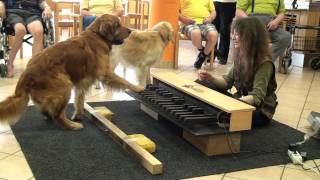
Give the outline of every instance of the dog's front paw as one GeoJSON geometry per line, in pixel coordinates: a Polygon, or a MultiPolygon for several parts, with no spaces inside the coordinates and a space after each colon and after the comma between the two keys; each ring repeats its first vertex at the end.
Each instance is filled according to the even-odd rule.
{"type": "Polygon", "coordinates": [[[138,93],[143,91],[145,88],[142,86],[136,85],[138,86],[133,86],[131,89],[134,91],[138,93]]]}

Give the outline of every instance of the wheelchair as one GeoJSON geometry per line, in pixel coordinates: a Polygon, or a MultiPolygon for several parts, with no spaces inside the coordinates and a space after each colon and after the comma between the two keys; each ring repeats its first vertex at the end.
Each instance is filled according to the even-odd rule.
{"type": "MultiPolygon", "coordinates": [[[[0,17],[0,77],[6,77],[7,73],[7,65],[9,58],[9,53],[10,49],[9,42],[9,35],[14,35],[14,31],[13,27],[12,27],[3,20],[0,17]]],[[[44,30],[44,35],[43,42],[44,48],[46,48],[54,44],[54,30],[53,26],[52,19],[44,18],[42,22],[42,23],[44,30]]],[[[29,34],[30,36],[22,40],[26,43],[30,45],[32,45],[33,44],[29,41],[32,37],[33,36],[29,34]]]]}

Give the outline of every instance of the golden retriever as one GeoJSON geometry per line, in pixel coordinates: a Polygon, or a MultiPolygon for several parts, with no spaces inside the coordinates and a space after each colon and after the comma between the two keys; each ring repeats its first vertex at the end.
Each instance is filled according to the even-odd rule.
{"type": "Polygon", "coordinates": [[[144,85],[150,83],[150,70],[151,66],[161,59],[163,53],[165,48],[169,42],[173,40],[173,30],[172,25],[168,22],[164,21],[158,23],[152,27],[151,31],[134,31],[125,39],[123,44],[113,47],[111,53],[111,60],[115,68],[118,63],[122,64],[125,67],[132,67],[135,71],[138,81],[140,85],[144,85]]]}
{"type": "Polygon", "coordinates": [[[111,49],[112,45],[122,43],[124,39],[128,37],[131,31],[121,25],[117,17],[110,15],[104,15],[99,18],[85,31],[78,36],[56,44],[44,50],[40,53],[31,58],[25,70],[22,74],[16,86],[14,94],[0,103],[0,122],[5,121],[14,122],[18,120],[26,107],[30,97],[40,109],[43,114],[49,118],[55,120],[66,128],[75,130],[83,128],[83,124],[71,120],[67,118],[64,111],[69,101],[72,89],[74,88],[76,96],[75,101],[75,111],[72,119],[79,120],[84,111],[84,97],[86,92],[95,80],[99,80],[111,87],[118,89],[130,89],[137,92],[143,91],[142,87],[131,84],[124,79],[116,75],[110,67],[109,53],[111,49]]]}

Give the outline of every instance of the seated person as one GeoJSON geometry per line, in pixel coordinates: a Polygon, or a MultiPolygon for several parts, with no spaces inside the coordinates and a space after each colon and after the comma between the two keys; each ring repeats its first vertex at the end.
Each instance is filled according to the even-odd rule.
{"type": "Polygon", "coordinates": [[[280,27],[279,28],[279,24],[284,20],[285,16],[284,14],[285,12],[284,0],[271,0],[267,1],[263,0],[254,0],[254,3],[252,3],[252,0],[238,0],[237,3],[236,17],[243,17],[254,16],[258,18],[264,22],[269,32],[271,40],[272,46],[272,59],[274,63],[279,56],[281,58],[284,54],[286,50],[291,44],[291,36],[289,32],[287,32],[280,27]]]}
{"type": "Polygon", "coordinates": [[[39,53],[43,48],[43,38],[44,30],[42,25],[42,21],[41,17],[50,18],[52,17],[51,10],[48,4],[43,0],[0,0],[0,18],[5,19],[8,24],[13,27],[15,34],[14,40],[9,53],[9,59],[7,65],[7,77],[9,78],[13,77],[14,73],[14,68],[13,63],[17,53],[22,44],[24,36],[26,35],[27,31],[33,36],[33,40],[32,55],[39,53]]]}
{"type": "Polygon", "coordinates": [[[189,37],[191,39],[192,43],[199,51],[197,58],[194,64],[195,69],[200,69],[202,65],[205,60],[210,54],[217,41],[218,34],[215,27],[211,22],[215,19],[216,14],[212,0],[180,0],[179,20],[182,24],[182,33],[189,37]],[[205,48],[202,43],[202,39],[206,40],[205,48]]]}
{"type": "Polygon", "coordinates": [[[277,87],[275,75],[275,67],[271,59],[271,55],[268,49],[268,33],[263,23],[258,19],[254,17],[249,17],[247,18],[241,18],[234,21],[231,28],[232,38],[234,42],[234,50],[232,56],[234,56],[234,64],[227,75],[220,77],[213,76],[204,70],[199,70],[197,82],[208,87],[225,94],[228,94],[227,90],[235,86],[237,92],[232,96],[240,100],[256,107],[256,109],[253,114],[253,126],[258,126],[267,124],[273,117],[277,104],[277,98],[275,92],[277,87]]]}
{"type": "Polygon", "coordinates": [[[83,17],[83,30],[87,27],[95,20],[97,16],[101,16],[103,14],[110,14],[121,17],[124,13],[124,11],[123,4],[121,0],[82,0],[81,3],[81,14],[83,17]]]}

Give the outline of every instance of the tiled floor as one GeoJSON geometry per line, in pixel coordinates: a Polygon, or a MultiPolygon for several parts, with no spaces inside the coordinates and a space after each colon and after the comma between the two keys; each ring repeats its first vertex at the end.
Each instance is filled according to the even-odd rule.
{"type": "MultiPolygon", "coordinates": [[[[286,124],[301,131],[306,132],[310,131],[310,127],[307,121],[307,117],[311,110],[320,112],[320,72],[311,70],[306,68],[302,68],[298,59],[294,61],[295,66],[291,69],[289,75],[277,74],[278,89],[277,93],[279,100],[279,104],[274,119],[278,120],[282,123],[286,124]]],[[[33,175],[23,154],[20,147],[8,125],[2,124],[0,127],[0,180],[27,180],[34,179],[33,175]]],[[[304,170],[299,166],[290,164],[281,165],[229,173],[196,178],[202,180],[206,179],[215,180],[221,179],[226,180],[234,180],[238,179],[247,180],[258,180],[262,179],[271,180],[316,180],[320,179],[320,175],[310,170],[304,170]]],[[[192,65],[196,55],[196,51],[190,45],[190,41],[180,41],[179,69],[175,70],[169,70],[191,79],[196,79],[196,73],[192,65]]],[[[12,94],[19,76],[26,64],[27,60],[16,59],[15,64],[15,77],[12,79],[0,79],[0,100],[12,94]]],[[[123,100],[132,99],[124,93],[118,92],[112,94],[103,90],[97,90],[93,89],[87,96],[87,101],[123,100]]],[[[226,73],[231,64],[231,62],[224,66],[215,63],[214,68],[210,73],[220,75],[226,73]]],[[[320,159],[316,160],[311,160],[307,162],[308,165],[315,168],[319,174],[320,159]]],[[[153,69],[153,71],[163,71],[163,69],[153,69]]],[[[117,72],[122,72],[120,68],[117,72]]],[[[127,77],[133,77],[128,74],[127,77]]]]}

